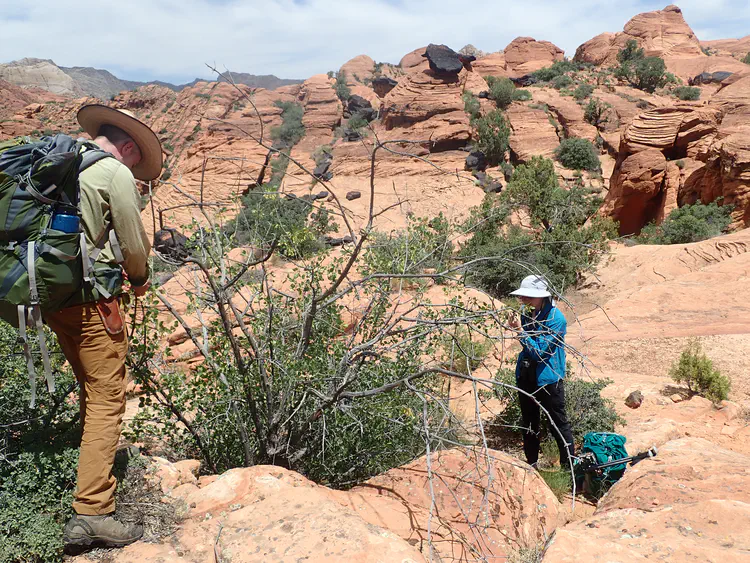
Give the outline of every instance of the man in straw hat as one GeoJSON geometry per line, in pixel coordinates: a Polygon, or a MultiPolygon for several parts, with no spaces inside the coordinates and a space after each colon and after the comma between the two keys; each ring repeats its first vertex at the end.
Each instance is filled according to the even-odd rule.
{"type": "Polygon", "coordinates": [[[127,278],[136,295],[144,295],[149,283],[148,257],[151,245],[140,216],[140,197],[134,179],[149,181],[159,176],[162,166],[162,152],[160,142],[152,130],[128,112],[101,105],[89,105],[80,109],[77,118],[82,128],[102,151],[97,160],[80,174],[80,208],[85,241],[82,245],[82,258],[93,266],[88,273],[91,281],[69,308],[46,316],[47,323],[57,335],[62,349],[79,380],[82,434],[73,516],[65,526],[64,537],[65,544],[121,546],[134,542],[142,536],[143,527],[122,523],[114,518],[116,478],[111,474],[125,410],[126,360],[128,345],[117,298],[122,292],[123,276],[127,278]]]}
{"type": "Polygon", "coordinates": [[[528,463],[536,468],[540,447],[539,435],[540,421],[540,404],[547,411],[555,427],[550,430],[558,445],[561,468],[570,467],[571,459],[574,455],[573,433],[565,411],[564,379],[566,366],[566,357],[564,340],[568,324],[562,312],[555,306],[546,281],[541,276],[529,275],[521,283],[520,288],[512,292],[523,303],[525,311],[520,320],[515,319],[510,323],[512,328],[521,329],[519,338],[522,348],[517,361],[516,380],[519,388],[534,397],[519,392],[519,398],[522,416],[524,452],[528,463]]]}

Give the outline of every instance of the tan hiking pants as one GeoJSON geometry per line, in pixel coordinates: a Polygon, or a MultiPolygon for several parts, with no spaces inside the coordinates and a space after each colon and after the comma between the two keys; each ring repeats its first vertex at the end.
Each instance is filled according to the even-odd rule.
{"type": "Polygon", "coordinates": [[[100,515],[112,513],[115,509],[114,494],[117,480],[111,473],[121,430],[121,425],[125,409],[125,391],[127,376],[125,361],[128,348],[126,332],[111,336],[104,327],[95,304],[86,304],[68,308],[45,316],[47,323],[57,335],[60,345],[78,380],[80,388],[80,405],[82,433],[75,500],[73,506],[76,513],[83,515],[100,515]]]}

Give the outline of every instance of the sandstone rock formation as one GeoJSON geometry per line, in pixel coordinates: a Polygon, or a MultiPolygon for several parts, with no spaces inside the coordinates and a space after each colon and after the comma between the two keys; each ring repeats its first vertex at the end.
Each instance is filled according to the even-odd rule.
{"type": "Polygon", "coordinates": [[[594,516],[558,530],[544,556],[544,563],[571,563],[581,561],[582,553],[589,561],[607,561],[613,563],[629,563],[656,559],[678,563],[692,561],[735,563],[746,561],[750,548],[746,531],[750,528],[750,468],[750,458],[720,448],[705,440],[686,438],[670,442],[661,448],[656,458],[644,461],[627,470],[624,476],[600,503],[594,516]]]}
{"type": "Polygon", "coordinates": [[[552,159],[554,151],[559,144],[559,140],[556,128],[545,111],[540,109],[535,109],[525,105],[513,104],[506,112],[512,130],[509,142],[512,155],[515,160],[521,163],[527,162],[532,156],[539,155],[552,159]]]}
{"type": "Polygon", "coordinates": [[[750,52],[750,35],[737,39],[725,39],[705,41],[701,41],[701,46],[707,49],[713,54],[721,56],[731,56],[742,59],[750,52]]]}
{"type": "Polygon", "coordinates": [[[471,64],[474,71],[483,77],[488,76],[505,77],[509,77],[510,73],[507,67],[504,53],[494,53],[478,58],[479,59],[471,64]]]}
{"type": "Polygon", "coordinates": [[[538,70],[564,58],[564,52],[558,47],[547,41],[538,41],[530,37],[516,37],[503,51],[503,53],[507,68],[516,76],[522,76],[538,70]]]}
{"type": "Polygon", "coordinates": [[[370,523],[389,529],[426,552],[428,526],[433,534],[433,552],[445,563],[506,556],[520,547],[531,547],[544,540],[558,524],[560,504],[538,474],[512,456],[500,451],[453,449],[432,454],[429,467],[424,457],[377,477],[341,496],[344,502],[370,523]],[[427,468],[433,475],[432,492],[427,468]],[[430,517],[433,494],[435,503],[430,517]]]}
{"type": "Polygon", "coordinates": [[[662,219],[677,205],[691,204],[700,201],[707,204],[721,197],[724,203],[734,205],[733,218],[739,224],[748,224],[749,186],[747,129],[745,125],[732,118],[745,114],[743,81],[738,79],[727,91],[723,100],[704,108],[686,105],[660,108],[647,111],[635,118],[622,134],[617,162],[602,211],[620,222],[620,233],[627,234],[637,232],[649,221],[662,219]],[[666,166],[668,161],[681,161],[679,166],[666,166]]]}

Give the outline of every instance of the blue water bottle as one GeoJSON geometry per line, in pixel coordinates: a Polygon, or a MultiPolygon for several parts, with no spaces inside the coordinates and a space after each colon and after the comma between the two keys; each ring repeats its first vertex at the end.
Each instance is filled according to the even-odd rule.
{"type": "Polygon", "coordinates": [[[59,212],[54,214],[51,224],[52,229],[68,233],[79,233],[80,218],[76,215],[59,212]]]}

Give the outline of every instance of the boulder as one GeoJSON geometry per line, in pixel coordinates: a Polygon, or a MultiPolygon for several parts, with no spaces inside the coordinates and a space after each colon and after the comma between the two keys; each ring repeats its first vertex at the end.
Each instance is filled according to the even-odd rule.
{"type": "Polygon", "coordinates": [[[392,78],[388,77],[378,77],[372,80],[372,87],[378,97],[383,98],[392,90],[397,86],[398,82],[392,78]]]}
{"type": "Polygon", "coordinates": [[[750,523],[750,457],[723,449],[705,440],[693,437],[671,441],[659,449],[658,455],[628,468],[623,477],[600,502],[594,516],[558,529],[547,548],[543,561],[547,563],[578,563],[583,553],[587,561],[606,561],[612,563],[627,563],[647,561],[738,563],[746,561],[750,547],[747,536],[750,523]]]}
{"type": "Polygon", "coordinates": [[[702,85],[707,84],[720,83],[730,77],[734,73],[723,71],[711,72],[713,73],[705,72],[700,74],[689,80],[689,85],[702,85]]]}
{"type": "Polygon", "coordinates": [[[414,50],[403,57],[399,63],[399,67],[408,74],[415,72],[419,72],[428,68],[429,68],[429,62],[425,56],[427,47],[423,47],[414,50]]]}
{"type": "Polygon", "coordinates": [[[443,74],[458,74],[463,68],[463,64],[457,53],[445,45],[441,45],[429,44],[425,51],[424,57],[429,61],[429,67],[433,72],[443,74]]]}
{"type": "Polygon", "coordinates": [[[361,196],[361,192],[356,190],[353,190],[348,192],[345,196],[347,200],[352,201],[360,198],[361,196]]]}
{"type": "Polygon", "coordinates": [[[485,170],[488,164],[486,160],[486,157],[483,152],[479,151],[473,151],[466,157],[465,166],[465,170],[485,170]]]}
{"type": "Polygon", "coordinates": [[[347,102],[347,109],[350,114],[354,114],[367,109],[372,109],[372,103],[366,99],[361,96],[355,95],[351,96],[347,102]]]}
{"type": "Polygon", "coordinates": [[[344,72],[348,83],[351,86],[372,79],[376,62],[370,57],[364,54],[356,57],[348,61],[340,68],[339,73],[344,72]]]}
{"type": "Polygon", "coordinates": [[[639,408],[643,402],[644,398],[642,391],[634,391],[628,395],[628,396],[625,400],[625,404],[630,408],[635,409],[639,408]]]}
{"type": "Polygon", "coordinates": [[[185,235],[173,228],[166,228],[155,232],[153,246],[154,250],[175,261],[183,260],[188,257],[189,253],[186,247],[188,239],[185,235]]]}
{"type": "MultiPolygon", "coordinates": [[[[333,175],[330,169],[331,164],[332,164],[331,160],[326,159],[322,162],[316,166],[313,172],[313,176],[318,179],[325,181],[332,179],[333,175]]],[[[327,198],[327,191],[325,196],[327,198]]]]}

